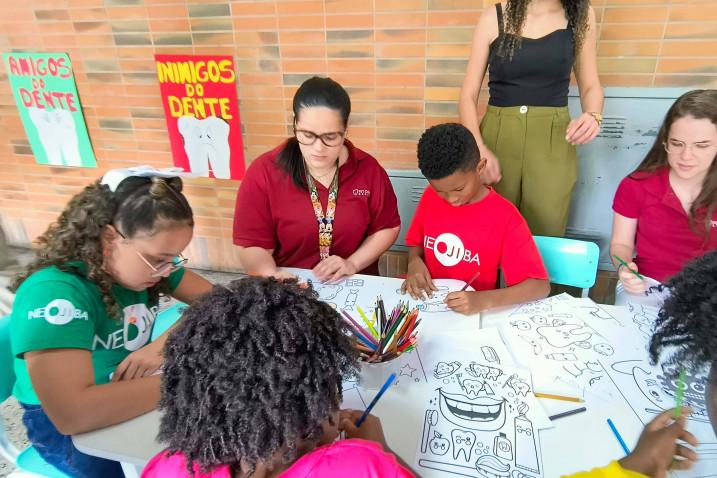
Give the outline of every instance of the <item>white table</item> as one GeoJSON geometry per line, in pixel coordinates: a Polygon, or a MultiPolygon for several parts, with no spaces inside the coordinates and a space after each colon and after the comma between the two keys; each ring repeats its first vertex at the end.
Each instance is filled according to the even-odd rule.
{"type": "MultiPolygon", "coordinates": [[[[607,463],[622,456],[622,451],[607,427],[602,422],[602,415],[590,412],[591,408],[587,403],[588,412],[561,419],[553,429],[541,430],[540,436],[545,477],[554,477],[607,463]]],[[[160,412],[154,411],[123,423],[73,437],[73,442],[78,449],[88,454],[122,462],[127,477],[137,477],[148,460],[163,449],[164,445],[155,441],[160,419],[160,412]]],[[[421,422],[414,417],[421,416],[423,403],[407,397],[426,396],[427,385],[422,383],[403,387],[391,387],[372,412],[381,418],[387,440],[392,449],[410,465],[414,462],[417,438],[421,432],[421,422]]],[[[421,334],[425,337],[445,331],[457,331],[468,334],[482,327],[494,327],[510,314],[512,308],[485,313],[480,319],[476,316],[467,317],[444,313],[423,315],[421,334]]],[[[642,428],[641,424],[625,405],[616,404],[611,410],[612,416],[621,427],[620,431],[628,443],[634,443],[642,428]]],[[[397,297],[391,298],[392,291],[401,286],[401,280],[368,276],[354,276],[367,281],[381,281],[384,299],[395,301],[397,297]]],[[[572,408],[576,405],[544,399],[548,414],[572,408]]],[[[622,314],[622,308],[603,306],[613,314],[622,314]]],[[[429,476],[442,476],[437,472],[429,476]]]]}

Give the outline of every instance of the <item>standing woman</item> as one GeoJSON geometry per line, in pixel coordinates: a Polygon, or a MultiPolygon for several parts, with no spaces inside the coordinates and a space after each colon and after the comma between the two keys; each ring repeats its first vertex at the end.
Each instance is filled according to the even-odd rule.
{"type": "Polygon", "coordinates": [[[588,0],[509,0],[495,4],[495,15],[488,9],[481,16],[474,33],[473,46],[461,92],[459,105],[461,122],[474,134],[482,157],[487,159],[485,181],[518,207],[535,235],[562,236],[565,231],[573,189],[578,170],[576,146],[593,140],[600,130],[603,95],[597,72],[595,14],[588,0]],[[571,121],[567,106],[571,70],[575,71],[583,114],[571,121]],[[487,69],[489,73],[489,95],[487,111],[480,123],[477,110],[478,96],[487,69]]]}
{"type": "Polygon", "coordinates": [[[256,159],[249,168],[237,195],[233,238],[240,251],[241,264],[249,273],[265,276],[287,277],[292,275],[278,268],[293,267],[312,269],[318,279],[334,281],[356,273],[378,274],[378,257],[394,243],[399,232],[400,224],[396,197],[386,172],[372,156],[354,146],[346,137],[351,104],[348,94],[341,85],[329,78],[314,77],[304,81],[293,98],[294,135],[279,146],[256,159]]]}

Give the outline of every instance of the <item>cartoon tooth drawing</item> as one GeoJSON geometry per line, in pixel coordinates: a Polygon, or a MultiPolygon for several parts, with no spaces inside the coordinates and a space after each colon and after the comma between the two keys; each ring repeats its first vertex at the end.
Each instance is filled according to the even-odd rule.
{"type": "Polygon", "coordinates": [[[502,370],[497,368],[483,365],[479,364],[475,362],[471,362],[467,367],[467,372],[471,375],[478,378],[485,378],[493,380],[497,380],[503,372],[502,370]]]}
{"type": "Polygon", "coordinates": [[[181,116],[177,122],[178,129],[184,140],[184,148],[189,160],[191,172],[208,177],[210,165],[215,178],[230,179],[230,155],[229,138],[230,126],[224,119],[213,116],[202,119],[198,119],[192,116],[181,116]]]}
{"type": "Polygon", "coordinates": [[[451,375],[457,371],[460,367],[462,363],[455,361],[448,363],[441,361],[436,364],[433,372],[434,378],[441,379],[451,375]]]}
{"type": "Polygon", "coordinates": [[[453,445],[453,458],[457,460],[462,451],[466,461],[470,461],[472,450],[476,440],[476,436],[473,432],[454,429],[451,433],[451,437],[453,445]]]}
{"type": "Polygon", "coordinates": [[[532,322],[538,325],[546,325],[548,324],[548,320],[544,317],[540,316],[532,316],[531,319],[532,322]]]}
{"type": "Polygon", "coordinates": [[[505,398],[497,399],[486,396],[470,397],[459,394],[452,394],[445,392],[439,387],[439,408],[442,416],[451,423],[460,427],[476,430],[493,431],[500,429],[504,424],[506,419],[505,398]]]}
{"type": "Polygon", "coordinates": [[[511,326],[512,326],[521,331],[524,331],[531,330],[531,326],[527,321],[521,320],[517,320],[510,322],[511,326]]]}
{"type": "Polygon", "coordinates": [[[49,110],[30,106],[27,110],[30,119],[36,128],[39,139],[45,152],[49,164],[55,166],[83,166],[79,150],[78,138],[73,117],[70,111],[62,109],[49,110]]]}
{"type": "Polygon", "coordinates": [[[467,379],[460,382],[461,387],[469,397],[471,395],[478,396],[482,391],[487,395],[494,395],[494,392],[488,383],[479,380],[475,380],[467,379]]]}
{"type": "Polygon", "coordinates": [[[527,382],[520,378],[516,374],[512,374],[506,382],[505,386],[506,385],[513,389],[516,395],[526,397],[531,390],[530,386],[527,382]]]}
{"type": "Polygon", "coordinates": [[[429,444],[429,448],[432,453],[439,456],[445,455],[449,450],[450,446],[450,442],[445,438],[438,432],[434,430],[434,437],[430,440],[429,444]]]}

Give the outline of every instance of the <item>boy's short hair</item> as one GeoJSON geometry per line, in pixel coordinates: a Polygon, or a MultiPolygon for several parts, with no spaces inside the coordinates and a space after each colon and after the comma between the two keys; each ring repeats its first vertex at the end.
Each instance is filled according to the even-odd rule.
{"type": "Polygon", "coordinates": [[[458,123],[445,123],[428,128],[419,139],[417,152],[419,169],[427,179],[441,179],[459,170],[465,171],[476,167],[480,158],[480,153],[474,136],[467,128],[458,123]]]}

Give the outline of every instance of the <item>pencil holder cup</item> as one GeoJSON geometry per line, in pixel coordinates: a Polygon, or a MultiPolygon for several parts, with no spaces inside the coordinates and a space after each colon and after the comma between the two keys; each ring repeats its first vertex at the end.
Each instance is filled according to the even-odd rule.
{"type": "Polygon", "coordinates": [[[359,380],[359,385],[368,390],[377,390],[381,388],[394,370],[393,362],[396,359],[383,362],[361,362],[361,368],[359,380]]]}

